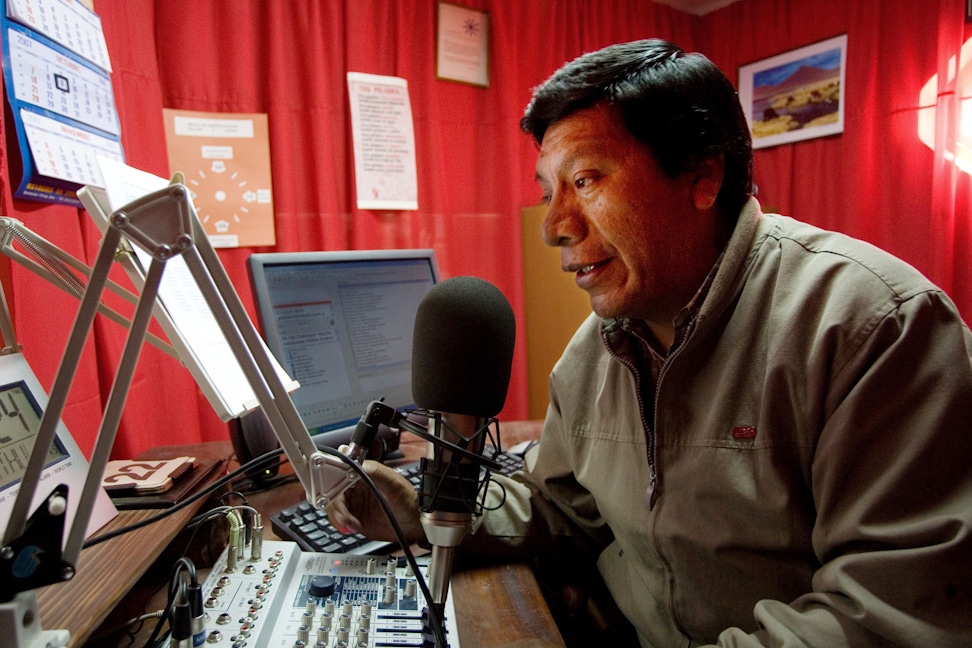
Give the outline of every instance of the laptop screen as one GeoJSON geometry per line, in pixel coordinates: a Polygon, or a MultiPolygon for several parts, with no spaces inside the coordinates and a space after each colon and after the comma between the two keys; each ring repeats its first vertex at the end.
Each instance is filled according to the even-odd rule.
{"type": "Polygon", "coordinates": [[[418,306],[429,289],[440,279],[433,250],[378,250],[366,251],[274,253],[252,254],[248,266],[259,321],[266,343],[286,371],[301,384],[291,395],[298,411],[312,436],[354,426],[371,401],[384,397],[386,403],[400,409],[414,407],[411,389],[412,347],[413,327],[418,306]]]}

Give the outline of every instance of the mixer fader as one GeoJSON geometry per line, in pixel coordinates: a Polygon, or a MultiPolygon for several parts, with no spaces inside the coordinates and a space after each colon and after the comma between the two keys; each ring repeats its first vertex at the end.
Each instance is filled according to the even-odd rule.
{"type": "MultiPolygon", "coordinates": [[[[251,647],[260,648],[374,648],[404,646],[433,646],[423,618],[426,603],[416,578],[403,558],[348,554],[303,553],[293,542],[265,542],[261,559],[237,558],[224,551],[206,580],[203,588],[207,645],[235,648],[251,647]]],[[[453,605],[449,597],[445,611],[446,637],[450,648],[459,648],[453,605]]],[[[418,563],[424,577],[428,571],[428,558],[419,558],[418,563]]]]}

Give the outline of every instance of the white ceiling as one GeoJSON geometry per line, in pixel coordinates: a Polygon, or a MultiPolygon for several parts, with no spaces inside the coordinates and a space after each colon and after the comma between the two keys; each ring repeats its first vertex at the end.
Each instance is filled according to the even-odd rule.
{"type": "Polygon", "coordinates": [[[701,15],[728,5],[737,0],[653,0],[656,2],[671,6],[681,11],[697,15],[701,15]]]}

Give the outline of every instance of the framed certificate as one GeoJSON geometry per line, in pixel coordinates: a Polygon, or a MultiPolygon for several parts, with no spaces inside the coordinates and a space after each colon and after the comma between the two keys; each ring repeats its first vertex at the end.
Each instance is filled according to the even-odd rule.
{"type": "Polygon", "coordinates": [[[460,82],[482,87],[489,87],[488,59],[489,55],[489,13],[446,2],[439,2],[437,18],[436,67],[436,76],[440,79],[460,82]]]}

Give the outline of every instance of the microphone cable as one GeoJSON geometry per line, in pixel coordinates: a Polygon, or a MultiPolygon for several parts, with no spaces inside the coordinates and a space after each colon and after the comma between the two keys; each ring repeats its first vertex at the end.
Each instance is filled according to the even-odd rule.
{"type": "Polygon", "coordinates": [[[360,464],[342,453],[329,447],[323,447],[320,451],[339,458],[355,470],[363,482],[368,486],[386,517],[401,547],[407,562],[415,575],[417,584],[426,600],[429,618],[435,644],[439,648],[447,648],[444,630],[444,620],[439,611],[433,603],[431,592],[412,552],[409,543],[390,506],[378,487],[360,464]]]}

